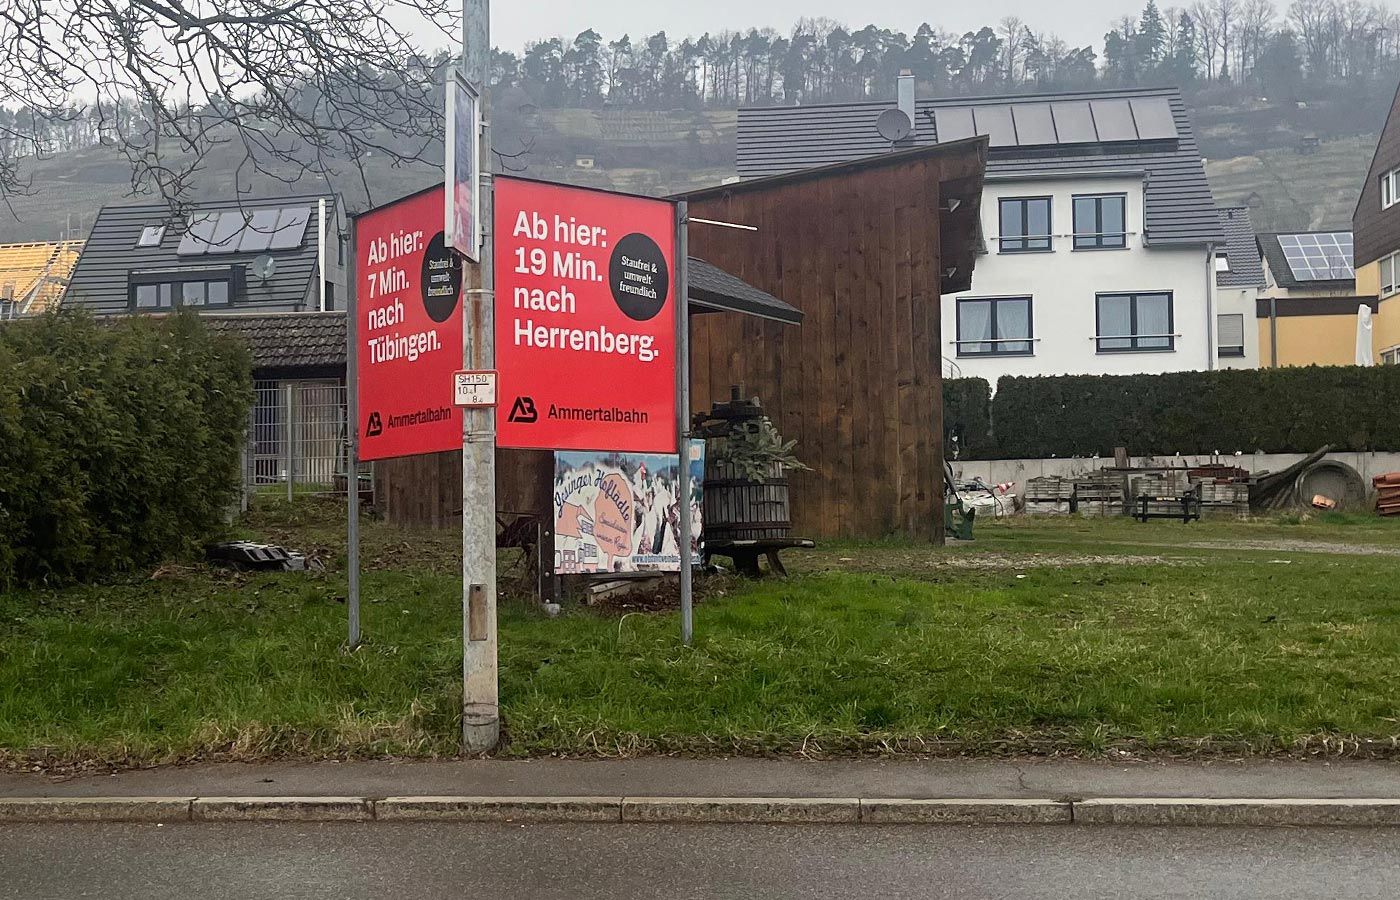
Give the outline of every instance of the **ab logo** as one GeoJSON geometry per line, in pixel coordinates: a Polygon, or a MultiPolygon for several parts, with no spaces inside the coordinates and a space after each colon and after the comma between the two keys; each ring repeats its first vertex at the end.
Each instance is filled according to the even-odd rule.
{"type": "Polygon", "coordinates": [[[526,396],[518,396],[515,400],[507,421],[514,423],[533,424],[539,419],[533,399],[526,396]]]}
{"type": "Polygon", "coordinates": [[[375,411],[370,413],[366,429],[366,437],[372,437],[380,436],[383,430],[382,420],[379,412],[375,411]]]}

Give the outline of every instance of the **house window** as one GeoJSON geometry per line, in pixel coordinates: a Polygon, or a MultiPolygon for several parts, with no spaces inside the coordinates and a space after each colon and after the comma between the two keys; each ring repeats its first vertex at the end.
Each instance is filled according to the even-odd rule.
{"type": "Polygon", "coordinates": [[[141,281],[129,285],[129,303],[133,310],[164,310],[182,307],[222,306],[229,304],[231,295],[230,282],[226,280],[182,279],[167,281],[141,281]]]}
{"type": "Polygon", "coordinates": [[[1400,347],[1392,347],[1381,352],[1380,359],[1382,365],[1393,365],[1400,364],[1400,347]]]}
{"type": "Polygon", "coordinates": [[[1400,253],[1394,253],[1379,260],[1380,272],[1380,291],[1382,298],[1395,294],[1400,288],[1400,283],[1397,283],[1397,269],[1400,269],[1400,253]]]}
{"type": "Polygon", "coordinates": [[[137,243],[137,247],[154,247],[159,246],[163,239],[166,228],[163,224],[158,226],[145,226],[142,231],[137,243]]]}
{"type": "Polygon", "coordinates": [[[0,320],[6,320],[16,318],[18,313],[17,303],[13,300],[9,299],[0,299],[0,320]]]}
{"type": "Polygon", "coordinates": [[[999,229],[1000,253],[1022,252],[1041,252],[1051,250],[1051,199],[1047,197],[1034,198],[1012,198],[1002,199],[999,204],[1000,224],[999,229]]]}
{"type": "Polygon", "coordinates": [[[1074,228],[1074,249],[1121,249],[1126,247],[1125,195],[1077,196],[1073,198],[1074,228]]]}
{"type": "Polygon", "coordinates": [[[1097,349],[1100,353],[1146,351],[1174,351],[1172,296],[1170,292],[1098,294],[1096,299],[1097,349]]]}
{"type": "Polygon", "coordinates": [[[1029,355],[1033,353],[1031,303],[1031,297],[958,299],[956,309],[958,338],[956,342],[958,356],[996,356],[1029,355]]]}
{"type": "Polygon", "coordinates": [[[1243,314],[1219,314],[1217,318],[1217,338],[1218,356],[1222,358],[1236,358],[1245,356],[1244,335],[1245,322],[1243,314]]]}
{"type": "Polygon", "coordinates": [[[1230,269],[1228,254],[1225,252],[1215,252],[1214,267],[1216,273],[1228,273],[1230,269]]]}
{"type": "Polygon", "coordinates": [[[1382,209],[1387,209],[1396,204],[1400,197],[1400,169],[1393,169],[1380,176],[1380,193],[1382,209]]]}

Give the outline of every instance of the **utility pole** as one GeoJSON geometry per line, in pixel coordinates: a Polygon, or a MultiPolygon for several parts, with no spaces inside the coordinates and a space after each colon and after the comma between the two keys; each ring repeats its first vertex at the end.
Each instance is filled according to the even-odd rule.
{"type": "MultiPolygon", "coordinates": [[[[499,741],[499,694],[497,657],[495,479],[495,408],[464,408],[463,413],[462,506],[464,655],[463,660],[463,748],[466,753],[481,753],[493,749],[499,741]]],[[[479,205],[483,238],[475,287],[463,292],[463,369],[488,370],[495,368],[494,335],[494,295],[491,166],[487,88],[490,62],[489,0],[463,0],[463,66],[468,82],[478,92],[481,116],[478,138],[480,144],[479,205]]]]}

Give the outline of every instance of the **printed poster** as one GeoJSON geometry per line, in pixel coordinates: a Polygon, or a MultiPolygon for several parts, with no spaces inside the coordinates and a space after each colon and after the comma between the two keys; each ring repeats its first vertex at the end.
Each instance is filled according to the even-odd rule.
{"type": "Polygon", "coordinates": [[[697,440],[690,443],[684,481],[679,476],[677,455],[584,451],[557,451],[553,497],[555,524],[555,571],[559,574],[661,572],[680,571],[679,526],[683,497],[688,497],[693,559],[699,564],[702,527],[702,493],[704,462],[704,441],[697,440]]]}

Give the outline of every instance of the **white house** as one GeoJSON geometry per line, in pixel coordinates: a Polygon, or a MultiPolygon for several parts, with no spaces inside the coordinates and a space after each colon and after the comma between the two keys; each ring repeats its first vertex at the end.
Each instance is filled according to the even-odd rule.
{"type": "Polygon", "coordinates": [[[1216,354],[1219,368],[1257,368],[1260,364],[1259,330],[1256,324],[1259,298],[1266,282],[1264,268],[1249,209],[1243,206],[1227,206],[1220,209],[1221,222],[1226,240],[1224,248],[1218,248],[1215,254],[1217,327],[1216,354]]]}
{"type": "Polygon", "coordinates": [[[741,111],[737,141],[739,174],[753,178],[915,146],[986,135],[989,142],[986,179],[980,205],[983,253],[977,258],[968,291],[942,297],[941,323],[945,373],[996,380],[1003,375],[1142,373],[1210,369],[1221,364],[1218,329],[1225,326],[1234,352],[1237,321],[1218,319],[1215,254],[1227,250],[1221,215],[1211,195],[1185,104],[1178,89],[1164,88],[971,98],[916,100],[912,75],[900,77],[897,103],[860,103],[741,111]]]}

